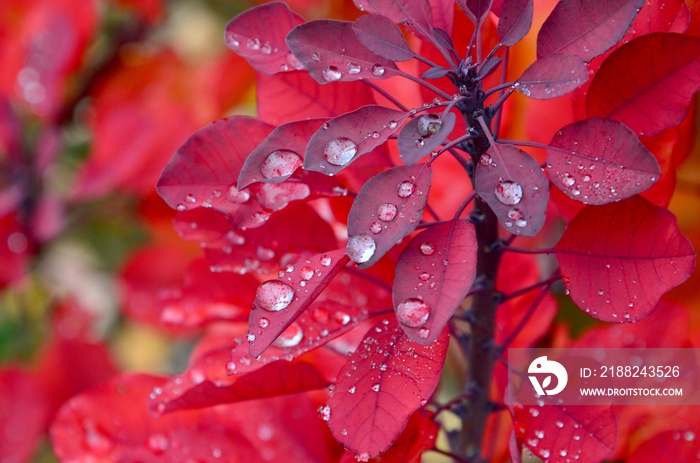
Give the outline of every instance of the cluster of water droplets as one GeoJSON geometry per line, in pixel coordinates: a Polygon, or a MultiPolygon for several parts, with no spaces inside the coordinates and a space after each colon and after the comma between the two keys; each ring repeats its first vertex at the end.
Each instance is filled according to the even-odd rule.
{"type": "MultiPolygon", "coordinates": [[[[355,76],[363,72],[362,65],[355,62],[350,61],[344,64],[337,65],[329,65],[321,71],[321,76],[325,82],[332,82],[337,81],[343,78],[343,72],[345,72],[351,76],[355,76]]],[[[375,64],[367,68],[372,77],[382,77],[385,73],[385,69],[383,65],[375,64]]],[[[310,55],[312,60],[317,62],[321,60],[321,56],[318,52],[314,52],[310,55]]]]}

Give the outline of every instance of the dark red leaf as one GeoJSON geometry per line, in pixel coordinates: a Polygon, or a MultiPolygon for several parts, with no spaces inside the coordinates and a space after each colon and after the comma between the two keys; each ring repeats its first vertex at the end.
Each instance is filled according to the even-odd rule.
{"type": "Polygon", "coordinates": [[[432,169],[425,164],[417,164],[412,166],[397,166],[373,177],[365,183],[355,199],[348,218],[348,235],[349,239],[346,250],[349,257],[362,268],[366,268],[374,264],[400,240],[415,230],[422,216],[431,184],[432,169]]]}
{"type": "Polygon", "coordinates": [[[512,46],[521,40],[529,31],[531,27],[533,15],[533,0],[507,0],[501,5],[500,16],[498,23],[498,33],[501,43],[506,46],[512,46]]]}
{"type": "Polygon", "coordinates": [[[415,54],[408,45],[401,31],[396,24],[389,19],[382,15],[376,14],[369,14],[360,17],[353,23],[352,28],[360,42],[367,48],[374,53],[387,59],[394,61],[405,61],[413,58],[415,54]]]}
{"type": "Polygon", "coordinates": [[[660,177],[660,167],[654,156],[628,127],[616,121],[597,118],[593,118],[571,124],[561,129],[553,138],[547,150],[547,168],[552,183],[569,197],[585,204],[600,205],[628,198],[649,188],[660,177]]]}
{"type": "Polygon", "coordinates": [[[503,226],[512,233],[525,236],[533,236],[538,233],[544,223],[549,191],[548,181],[537,161],[528,154],[512,145],[493,143],[481,158],[476,170],[475,183],[477,193],[492,209],[503,226]]]}
{"type": "Polygon", "coordinates": [[[373,103],[370,87],[360,82],[348,82],[340,86],[335,85],[327,86],[318,85],[306,72],[290,72],[269,76],[258,73],[256,91],[258,116],[264,120],[274,124],[279,124],[308,118],[325,117],[333,117],[354,110],[360,106],[373,103]]]}
{"type": "Polygon", "coordinates": [[[446,329],[433,344],[423,346],[413,343],[399,327],[394,319],[380,321],[368,333],[361,344],[339,373],[334,393],[324,411],[324,419],[328,421],[334,437],[361,460],[376,456],[387,449],[398,437],[413,412],[425,404],[433,393],[438,383],[447,349],[449,336],[446,329]]]}
{"type": "MultiPolygon", "coordinates": [[[[399,437],[389,450],[377,457],[373,459],[368,460],[369,463],[420,463],[422,455],[425,451],[430,450],[434,447],[439,429],[438,425],[433,419],[433,414],[423,410],[419,410],[414,412],[405,428],[399,437]]],[[[346,452],[341,459],[339,463],[357,463],[356,456],[350,452],[346,452]]]]}
{"type": "Polygon", "coordinates": [[[463,220],[459,220],[432,226],[414,237],[407,245],[400,256],[396,266],[393,294],[394,307],[400,326],[412,340],[421,344],[428,344],[435,340],[461,303],[473,284],[476,272],[477,244],[473,225],[463,220]]]}
{"type": "Polygon", "coordinates": [[[451,133],[455,126],[456,118],[455,113],[449,112],[442,117],[441,114],[433,113],[427,113],[414,118],[406,124],[404,126],[398,136],[398,145],[401,158],[408,165],[414,164],[441,145],[451,133]]]}
{"type": "Polygon", "coordinates": [[[183,238],[199,242],[205,250],[206,256],[214,271],[226,271],[242,273],[256,271],[264,273],[275,271],[285,266],[298,255],[304,253],[315,253],[337,248],[338,244],[331,226],[319,216],[317,212],[305,204],[298,204],[272,215],[262,226],[251,230],[242,230],[234,228],[217,212],[201,208],[180,213],[175,220],[175,227],[183,238]]]}
{"type": "Polygon", "coordinates": [[[589,116],[597,116],[616,119],[624,123],[639,135],[653,136],[668,128],[679,124],[686,116],[693,97],[700,87],[700,38],[670,33],[655,33],[639,37],[618,49],[607,58],[593,80],[586,98],[586,111],[589,116]]]}
{"type": "Polygon", "coordinates": [[[175,153],[163,171],[157,185],[158,192],[172,208],[182,211],[202,207],[211,207],[237,219],[236,222],[248,225],[254,212],[258,212],[260,207],[243,199],[235,184],[246,157],[274,128],[263,121],[249,117],[235,116],[230,118],[216,121],[194,133],[175,153]],[[242,213],[240,218],[238,212],[246,211],[251,207],[253,214],[242,213]]]}
{"type": "Polygon", "coordinates": [[[414,28],[423,35],[430,35],[433,27],[432,10],[430,3],[426,0],[353,0],[356,5],[362,10],[380,14],[387,17],[396,23],[409,25],[414,28]]]}
{"type": "Polygon", "coordinates": [[[241,190],[255,182],[272,183],[281,183],[288,179],[303,163],[303,157],[308,143],[313,134],[319,129],[326,119],[306,119],[283,124],[276,128],[248,155],[242,168],[238,180],[238,189],[241,190]]]}
{"type": "Polygon", "coordinates": [[[516,83],[515,89],[529,97],[537,99],[548,99],[555,98],[570,92],[587,82],[588,78],[588,70],[583,60],[577,56],[556,53],[539,58],[530,66],[526,69],[516,83]]]}
{"type": "Polygon", "coordinates": [[[662,295],[688,278],[694,269],[695,254],[690,243],[680,232],[674,216],[666,209],[655,206],[637,195],[624,201],[597,207],[588,205],[572,220],[555,249],[563,278],[572,298],[580,308],[594,317],[603,321],[625,323],[634,322],[645,317],[653,311],[662,295]]]}
{"type": "Polygon", "coordinates": [[[690,426],[677,423],[674,430],[662,432],[644,441],[632,452],[627,461],[631,463],[654,463],[665,460],[672,455],[675,463],[691,463],[696,462],[700,453],[700,438],[698,438],[698,428],[694,429],[690,426]]]}
{"type": "Polygon", "coordinates": [[[592,405],[582,406],[570,405],[564,406],[556,404],[551,398],[547,397],[538,402],[542,405],[525,406],[517,405],[511,407],[514,424],[514,431],[518,442],[530,449],[532,453],[549,463],[564,463],[570,461],[584,461],[597,462],[602,461],[612,453],[616,441],[617,425],[611,406],[592,405]]]}
{"type": "Polygon", "coordinates": [[[318,83],[325,84],[336,81],[353,81],[363,79],[383,79],[394,76],[398,70],[394,62],[376,54],[365,47],[355,34],[351,22],[325,19],[311,21],[294,28],[287,37],[287,42],[292,52],[318,83]]]}
{"type": "Polygon", "coordinates": [[[285,41],[287,35],[295,26],[304,23],[304,18],[294,12],[284,2],[272,2],[248,9],[235,17],[227,24],[224,37],[226,45],[235,52],[246,59],[257,71],[270,74],[292,70],[300,70],[304,68],[290,51],[285,41]]]}
{"type": "Polygon", "coordinates": [[[326,123],[311,138],[306,149],[304,164],[305,169],[320,172],[330,176],[336,174],[362,155],[370,152],[383,143],[400,128],[403,121],[408,115],[407,113],[376,105],[368,105],[332,119],[326,123]]]}
{"type": "Polygon", "coordinates": [[[466,14],[472,22],[480,24],[484,22],[482,21],[489,12],[491,8],[492,0],[456,0],[458,5],[466,14]]]}
{"type": "Polygon", "coordinates": [[[587,62],[596,56],[601,54],[616,44],[626,32],[643,4],[644,0],[573,0],[558,3],[541,28],[537,40],[537,57],[543,57],[556,53],[578,56],[587,62]]]}
{"type": "Polygon", "coordinates": [[[344,248],[301,259],[289,265],[278,279],[266,281],[258,287],[249,320],[249,330],[248,339],[250,347],[250,355],[254,358],[259,357],[265,349],[274,344],[278,347],[291,347],[303,341],[304,333],[302,327],[296,328],[284,335],[285,330],[289,330],[294,321],[318,296],[343,267],[348,263],[344,248]]]}

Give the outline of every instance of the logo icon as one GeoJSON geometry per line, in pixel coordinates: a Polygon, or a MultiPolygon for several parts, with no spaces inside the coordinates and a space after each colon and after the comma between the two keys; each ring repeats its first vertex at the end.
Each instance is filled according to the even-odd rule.
{"type": "Polygon", "coordinates": [[[538,396],[548,395],[552,396],[561,393],[566,386],[568,379],[568,375],[566,370],[562,364],[553,360],[548,360],[546,356],[541,356],[532,361],[528,368],[529,378],[538,396]],[[557,380],[556,387],[548,388],[551,384],[553,375],[557,380]],[[537,375],[543,375],[547,374],[540,385],[537,375]]]}

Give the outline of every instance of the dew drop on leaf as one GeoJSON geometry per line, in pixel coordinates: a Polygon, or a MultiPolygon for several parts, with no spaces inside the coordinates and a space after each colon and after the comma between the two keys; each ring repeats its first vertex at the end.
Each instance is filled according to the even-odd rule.
{"type": "Polygon", "coordinates": [[[379,392],[380,388],[380,384],[376,383],[378,384],[375,384],[371,387],[372,391],[377,392],[379,392]]]}
{"type": "Polygon", "coordinates": [[[408,198],[414,193],[415,189],[415,183],[408,181],[403,181],[398,185],[397,192],[398,196],[402,198],[408,198]]]}
{"type": "Polygon", "coordinates": [[[295,152],[288,150],[278,150],[272,152],[266,157],[261,166],[262,175],[267,179],[277,178],[290,175],[303,164],[302,158],[295,152]]]}
{"type": "Polygon", "coordinates": [[[357,235],[350,238],[347,245],[346,250],[348,257],[353,261],[357,263],[364,263],[371,259],[375,252],[376,248],[376,244],[372,237],[365,235],[357,235]]]}
{"type": "Polygon", "coordinates": [[[439,116],[435,114],[426,114],[418,118],[417,127],[418,133],[423,137],[430,137],[439,131],[442,126],[442,122],[439,116]]]}
{"type": "Polygon", "coordinates": [[[269,319],[263,317],[258,320],[258,326],[263,329],[270,325],[269,324],[269,319]]]}
{"type": "Polygon", "coordinates": [[[395,217],[397,213],[397,206],[393,204],[389,203],[385,203],[378,207],[377,215],[379,220],[387,222],[392,221],[395,217]]]}
{"type": "Polygon", "coordinates": [[[300,274],[299,274],[302,279],[306,281],[310,280],[313,276],[314,275],[314,271],[311,267],[307,266],[303,266],[300,270],[300,274]]]}
{"type": "Polygon", "coordinates": [[[429,280],[431,276],[428,272],[423,272],[419,275],[419,279],[424,282],[429,280]]]}
{"type": "Polygon", "coordinates": [[[419,338],[423,339],[427,339],[430,335],[430,330],[427,328],[424,327],[419,329],[418,334],[419,338]]]}
{"type": "Polygon", "coordinates": [[[357,145],[352,140],[342,137],[329,141],[324,148],[324,156],[328,163],[338,166],[343,166],[349,163],[352,158],[354,157],[357,152],[357,145]]]}
{"type": "Polygon", "coordinates": [[[303,331],[300,325],[295,322],[290,325],[271,345],[278,348],[284,348],[293,347],[299,344],[303,338],[303,331]]]}
{"type": "Polygon", "coordinates": [[[226,193],[226,198],[230,201],[239,204],[244,203],[250,199],[250,192],[246,189],[242,190],[238,190],[236,186],[232,184],[228,189],[226,193]]]}
{"type": "Polygon", "coordinates": [[[295,292],[293,288],[285,283],[277,280],[270,280],[259,286],[256,292],[256,301],[261,308],[272,312],[281,310],[287,307],[293,299],[295,292]]]}
{"type": "Polygon", "coordinates": [[[384,67],[380,65],[374,65],[372,68],[372,73],[373,75],[378,77],[383,75],[385,71],[384,67]]]}
{"type": "Polygon", "coordinates": [[[433,243],[429,242],[425,242],[420,245],[420,250],[423,255],[429,256],[435,253],[435,247],[433,243]]]}
{"type": "Polygon", "coordinates": [[[329,66],[322,71],[322,75],[323,79],[327,82],[332,82],[341,79],[342,75],[341,71],[337,67],[333,66],[329,66]]]}
{"type": "Polygon", "coordinates": [[[424,325],[428,320],[430,313],[430,309],[423,300],[416,298],[409,298],[399,304],[396,311],[397,318],[400,323],[406,326],[415,328],[424,325]]]}
{"type": "Polygon", "coordinates": [[[168,437],[160,433],[156,433],[149,436],[148,441],[148,446],[151,451],[156,455],[161,455],[169,448],[170,444],[168,437]]]}
{"type": "Polygon", "coordinates": [[[562,179],[562,182],[565,187],[569,187],[573,186],[576,182],[574,178],[569,172],[565,173],[562,179]]]}
{"type": "Polygon", "coordinates": [[[332,262],[332,258],[330,256],[326,255],[323,255],[320,260],[320,264],[325,267],[329,267],[332,262]]]}
{"type": "Polygon", "coordinates": [[[523,195],[522,188],[518,183],[508,180],[504,181],[501,181],[495,190],[495,195],[498,200],[503,204],[509,205],[513,205],[518,204],[521,200],[523,195]]]}
{"type": "Polygon", "coordinates": [[[381,223],[377,221],[373,221],[369,228],[372,233],[375,234],[379,234],[383,229],[383,227],[381,223]]]}
{"type": "Polygon", "coordinates": [[[480,164],[483,166],[487,167],[493,165],[493,161],[492,157],[488,154],[483,154],[480,158],[480,164]]]}
{"type": "Polygon", "coordinates": [[[355,63],[348,63],[347,66],[347,70],[348,74],[354,75],[360,73],[361,71],[361,66],[355,63]]]}

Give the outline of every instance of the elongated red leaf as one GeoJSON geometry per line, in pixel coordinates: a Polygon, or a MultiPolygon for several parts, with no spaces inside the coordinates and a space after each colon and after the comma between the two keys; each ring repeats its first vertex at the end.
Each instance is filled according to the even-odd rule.
{"type": "Polygon", "coordinates": [[[434,225],[414,237],[407,245],[400,256],[396,266],[393,293],[394,310],[401,327],[412,340],[421,344],[428,344],[435,340],[461,303],[473,284],[476,272],[477,243],[473,225],[463,220],[434,225]]]}
{"type": "Polygon", "coordinates": [[[553,138],[547,151],[547,166],[551,182],[569,197],[585,204],[600,205],[628,198],[649,188],[660,177],[660,167],[654,156],[628,127],[616,121],[593,118],[571,124],[558,131],[553,138]]]}
{"type": "Polygon", "coordinates": [[[307,72],[290,72],[268,76],[261,74],[257,75],[256,95],[258,104],[257,108],[259,117],[268,122],[278,124],[309,118],[332,117],[351,111],[361,106],[373,103],[370,87],[360,82],[348,82],[340,86],[325,86],[319,85],[311,78],[307,72]]]}
{"type": "Polygon", "coordinates": [[[244,207],[241,201],[230,194],[231,188],[237,193],[235,181],[248,154],[272,131],[273,127],[255,118],[236,116],[216,121],[194,133],[175,153],[163,171],[157,185],[158,192],[171,207],[181,211],[202,207],[210,207],[230,214],[244,207]]]}
{"type": "MultiPolygon", "coordinates": [[[[424,452],[430,450],[434,447],[439,429],[438,425],[433,418],[433,414],[424,410],[419,410],[414,412],[404,430],[394,444],[384,453],[375,459],[368,460],[368,463],[420,463],[424,452]]],[[[350,452],[346,452],[341,459],[339,463],[357,463],[356,455],[350,452]]]]}
{"type": "Polygon", "coordinates": [[[415,28],[421,35],[430,35],[433,27],[432,9],[428,0],[353,0],[360,9],[386,16],[397,24],[405,24],[415,28]]]}
{"type": "Polygon", "coordinates": [[[416,55],[409,47],[401,31],[396,24],[386,17],[378,14],[369,14],[360,17],[353,23],[352,28],[358,38],[366,48],[380,56],[393,61],[405,61],[412,58],[416,55]]]}
{"type": "Polygon", "coordinates": [[[564,406],[556,404],[550,397],[543,397],[540,405],[526,406],[516,405],[511,408],[514,424],[514,431],[518,442],[530,449],[532,453],[549,463],[564,463],[572,461],[586,461],[595,462],[602,461],[611,454],[615,446],[617,429],[617,423],[611,406],[591,405],[582,406],[570,405],[564,406]]]}
{"type": "Polygon", "coordinates": [[[304,169],[321,172],[327,175],[334,175],[346,167],[360,156],[370,152],[383,143],[400,128],[402,122],[408,115],[407,113],[376,105],[368,105],[332,119],[313,135],[307,146],[304,162],[304,169]]]}
{"type": "Polygon", "coordinates": [[[432,169],[425,164],[418,164],[411,166],[397,166],[377,175],[368,180],[357,195],[350,211],[348,219],[348,233],[349,239],[346,250],[349,257],[362,268],[367,268],[376,262],[400,240],[415,230],[422,216],[431,184],[432,169]]]}
{"type": "Polygon", "coordinates": [[[246,59],[257,71],[269,74],[291,70],[299,70],[304,68],[290,51],[285,41],[287,35],[295,26],[304,23],[304,18],[294,12],[283,2],[272,2],[248,9],[234,18],[227,24],[224,37],[226,45],[235,52],[246,59]]]}
{"type": "Polygon", "coordinates": [[[358,455],[360,460],[376,456],[388,448],[398,437],[413,412],[426,403],[437,386],[447,350],[449,335],[445,329],[433,344],[424,346],[413,343],[399,327],[395,320],[389,319],[378,323],[368,333],[361,344],[339,373],[333,396],[329,399],[324,418],[328,421],[334,437],[351,451],[358,455]]]}
{"type": "MultiPolygon", "coordinates": [[[[313,365],[300,361],[291,362],[277,361],[268,364],[253,372],[216,381],[200,364],[168,381],[151,394],[150,409],[158,414],[162,414],[175,411],[209,407],[255,399],[267,398],[275,396],[308,391],[327,387],[329,383],[313,365]]],[[[226,362],[215,365],[208,365],[208,369],[215,368],[222,372],[217,376],[226,376],[226,362]]]]}
{"type": "Polygon", "coordinates": [[[408,165],[414,164],[440,146],[451,133],[454,128],[456,121],[456,117],[454,113],[450,112],[443,117],[437,113],[428,113],[414,118],[403,127],[398,137],[398,145],[401,158],[408,165]]]}
{"type": "Polygon", "coordinates": [[[666,209],[655,206],[637,195],[624,201],[597,207],[587,206],[572,220],[555,249],[563,278],[572,298],[581,309],[598,319],[610,322],[629,323],[643,318],[653,311],[662,295],[688,278],[694,269],[695,254],[690,243],[680,232],[674,216],[666,209]]]}
{"type": "Polygon", "coordinates": [[[544,223],[547,203],[549,195],[548,181],[538,163],[531,156],[514,146],[496,143],[491,145],[487,151],[481,158],[476,171],[475,182],[477,194],[490,206],[503,226],[512,233],[525,236],[533,236],[538,233],[544,223]]]}
{"type": "Polygon", "coordinates": [[[264,141],[248,155],[242,168],[238,180],[238,189],[241,190],[254,182],[275,183],[281,183],[290,177],[303,163],[303,157],[310,138],[319,129],[326,119],[307,119],[283,124],[273,130],[264,141]]]}
{"type": "Polygon", "coordinates": [[[644,441],[632,452],[627,461],[631,463],[653,463],[667,459],[669,455],[673,455],[673,461],[680,463],[691,463],[697,460],[700,453],[700,438],[698,438],[698,428],[693,429],[692,424],[678,423],[673,427],[677,429],[662,432],[644,441]]]}
{"type": "Polygon", "coordinates": [[[362,44],[354,34],[351,22],[325,19],[311,21],[294,28],[287,36],[287,43],[295,57],[302,63],[314,80],[321,84],[326,84],[336,81],[353,81],[363,79],[383,79],[394,76],[398,70],[394,62],[378,55],[371,51],[362,44]]]}
{"type": "Polygon", "coordinates": [[[501,43],[506,46],[512,46],[521,40],[529,31],[531,27],[533,15],[533,0],[507,0],[501,5],[500,16],[497,29],[501,43]]]}
{"type": "Polygon", "coordinates": [[[539,32],[537,42],[537,57],[542,57],[557,53],[578,56],[587,62],[596,56],[601,54],[616,44],[623,37],[645,0],[573,0],[559,2],[545,22],[539,32]]]}
{"type": "Polygon", "coordinates": [[[526,69],[516,83],[516,90],[531,98],[540,99],[549,99],[558,97],[574,90],[588,81],[588,71],[584,61],[577,56],[555,53],[538,59],[526,69]]]}
{"type": "Polygon", "coordinates": [[[252,357],[257,357],[269,346],[275,342],[285,344],[302,342],[303,334],[302,328],[289,334],[288,339],[280,336],[294,321],[318,296],[348,261],[344,248],[300,260],[288,266],[285,272],[277,280],[268,280],[258,287],[252,311],[250,315],[248,340],[250,345],[250,353],[252,357]]]}
{"type": "Polygon", "coordinates": [[[489,12],[491,8],[492,0],[456,0],[457,5],[462,9],[472,22],[480,24],[482,23],[484,18],[489,12]]]}
{"type": "Polygon", "coordinates": [[[700,38],[670,33],[656,33],[639,37],[624,45],[610,55],[603,64],[593,80],[586,98],[586,111],[589,116],[597,116],[616,119],[624,123],[639,135],[653,136],[668,128],[679,124],[686,116],[694,94],[700,89],[700,38]]]}

